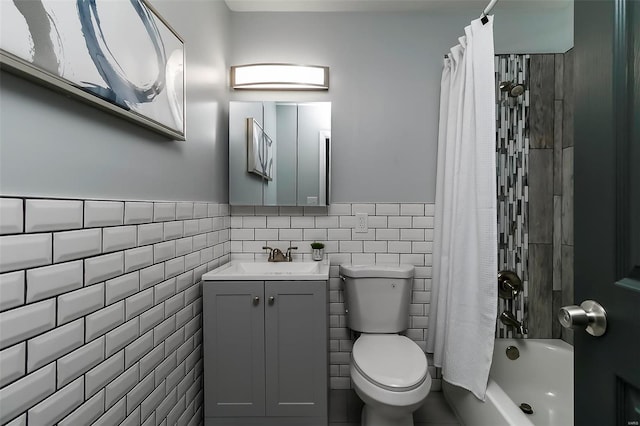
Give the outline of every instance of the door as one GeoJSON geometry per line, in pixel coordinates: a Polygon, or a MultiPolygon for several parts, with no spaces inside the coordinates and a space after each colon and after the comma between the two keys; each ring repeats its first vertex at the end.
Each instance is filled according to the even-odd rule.
{"type": "Polygon", "coordinates": [[[276,416],[319,417],[326,416],[327,404],[327,324],[326,283],[311,281],[292,282],[274,281],[265,284],[266,383],[266,412],[268,416],[276,416]]]}
{"type": "Polygon", "coordinates": [[[598,302],[607,310],[607,330],[602,337],[594,337],[581,330],[575,330],[575,425],[640,425],[640,3],[636,0],[619,0],[595,1],[575,0],[575,119],[574,123],[575,149],[575,300],[577,305],[589,298],[598,302]]]}
{"type": "Polygon", "coordinates": [[[205,417],[222,416],[265,416],[264,331],[264,305],[263,282],[237,282],[204,282],[203,287],[203,322],[204,332],[205,417]]]}

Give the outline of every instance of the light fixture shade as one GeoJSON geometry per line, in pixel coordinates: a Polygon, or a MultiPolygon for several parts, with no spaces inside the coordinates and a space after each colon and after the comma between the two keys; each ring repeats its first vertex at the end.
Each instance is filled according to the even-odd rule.
{"type": "Polygon", "coordinates": [[[254,64],[231,66],[231,86],[235,89],[268,90],[329,90],[329,68],[322,66],[316,66],[274,63],[264,63],[262,64],[254,64]]]}

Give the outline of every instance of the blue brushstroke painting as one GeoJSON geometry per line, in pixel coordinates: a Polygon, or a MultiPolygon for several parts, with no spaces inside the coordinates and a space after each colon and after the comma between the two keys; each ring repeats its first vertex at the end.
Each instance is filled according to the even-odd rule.
{"type": "Polygon", "coordinates": [[[0,16],[0,49],[51,74],[56,75],[74,86],[113,104],[179,132],[184,133],[184,47],[182,42],[170,28],[154,14],[143,0],[80,0],[70,1],[48,0],[14,0],[3,5],[3,12],[0,16]]]}

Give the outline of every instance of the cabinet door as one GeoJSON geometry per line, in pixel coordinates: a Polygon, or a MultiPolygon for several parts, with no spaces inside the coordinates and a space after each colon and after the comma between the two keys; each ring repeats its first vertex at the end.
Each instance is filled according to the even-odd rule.
{"type": "Polygon", "coordinates": [[[264,291],[263,282],[237,282],[204,282],[203,287],[204,354],[205,392],[205,416],[265,416],[264,321],[264,291]]]}
{"type": "Polygon", "coordinates": [[[265,289],[266,379],[266,412],[268,416],[325,416],[327,407],[327,326],[326,283],[309,281],[295,282],[266,282],[265,289]]]}

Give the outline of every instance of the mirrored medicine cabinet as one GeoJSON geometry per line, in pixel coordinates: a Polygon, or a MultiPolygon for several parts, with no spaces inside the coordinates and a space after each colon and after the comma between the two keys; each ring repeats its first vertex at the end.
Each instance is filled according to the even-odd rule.
{"type": "Polygon", "coordinates": [[[330,201],[331,116],[331,102],[306,102],[302,103],[270,101],[244,102],[231,101],[229,109],[229,201],[231,205],[298,206],[327,206],[330,201]]]}

